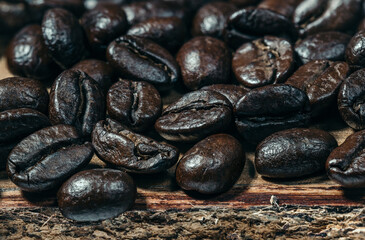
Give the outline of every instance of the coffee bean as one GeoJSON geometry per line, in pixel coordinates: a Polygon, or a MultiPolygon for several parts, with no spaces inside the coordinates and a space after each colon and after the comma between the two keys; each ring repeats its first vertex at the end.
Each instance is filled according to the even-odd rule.
{"type": "Polygon", "coordinates": [[[121,80],[114,84],[109,90],[107,96],[107,109],[110,117],[122,123],[133,130],[133,131],[142,132],[150,128],[161,114],[162,108],[162,101],[159,93],[154,86],[146,82],[140,82],[124,80],[121,80]]]}
{"type": "Polygon", "coordinates": [[[270,85],[254,89],[244,95],[235,106],[235,123],[238,131],[244,138],[246,140],[252,143],[257,143],[272,134],[279,131],[296,127],[303,127],[308,125],[310,120],[310,109],[309,100],[305,92],[289,85],[281,84],[270,85]]]}
{"type": "Polygon", "coordinates": [[[30,135],[21,141],[11,152],[8,158],[7,167],[7,173],[12,182],[25,191],[34,192],[39,192],[51,189],[59,186],[69,177],[84,167],[91,159],[93,155],[93,149],[91,143],[82,143],[76,129],[71,126],[65,125],[58,125],[42,129],[30,135]]]}
{"type": "Polygon", "coordinates": [[[233,71],[236,77],[237,81],[246,87],[253,88],[271,84],[284,82],[290,75],[294,69],[294,63],[293,49],[291,45],[287,40],[269,36],[264,38],[256,40],[252,42],[244,44],[237,50],[233,57],[232,64],[233,71]]]}
{"type": "Polygon", "coordinates": [[[365,67],[365,32],[363,31],[359,31],[361,32],[356,33],[351,39],[346,49],[346,57],[345,55],[346,60],[352,69],[357,70],[365,67]]]}
{"type": "Polygon", "coordinates": [[[184,85],[191,90],[196,90],[204,86],[219,83],[226,83],[230,81],[231,58],[231,54],[224,42],[211,37],[202,36],[193,38],[182,46],[177,55],[177,61],[180,66],[184,85]]]}
{"type": "Polygon", "coordinates": [[[318,129],[307,129],[295,128],[278,132],[268,137],[257,146],[255,157],[255,167],[258,173],[265,177],[276,178],[294,178],[309,175],[324,170],[327,158],[333,149],[337,147],[337,143],[334,137],[325,131],[318,129]]]}
{"type": "Polygon", "coordinates": [[[109,169],[94,169],[80,172],[73,176],[64,183],[58,192],[57,197],[58,205],[61,212],[65,217],[78,221],[97,221],[115,217],[129,209],[133,206],[137,193],[136,187],[132,178],[127,174],[121,171],[109,169]]]}
{"type": "Polygon", "coordinates": [[[84,0],[84,6],[87,10],[91,10],[99,6],[112,6],[119,7],[124,4],[126,4],[130,2],[130,0],[84,0]]]}
{"type": "Polygon", "coordinates": [[[364,153],[365,135],[365,131],[359,131],[349,136],[342,145],[333,150],[327,160],[326,167],[328,175],[330,178],[346,188],[352,188],[365,187],[365,158],[364,153]]]}
{"type": "Polygon", "coordinates": [[[129,172],[142,173],[154,173],[161,172],[173,166],[178,161],[179,151],[174,147],[165,143],[160,143],[148,137],[132,132],[114,120],[109,119],[99,122],[95,127],[92,136],[92,142],[98,156],[105,162],[129,172]]]}
{"type": "Polygon", "coordinates": [[[215,85],[210,85],[202,88],[201,90],[209,90],[217,92],[221,94],[227,98],[233,106],[235,106],[237,102],[241,99],[243,95],[249,91],[249,90],[244,88],[241,86],[230,84],[213,84],[215,85]]]}
{"type": "Polygon", "coordinates": [[[242,149],[242,147],[238,140],[231,136],[226,134],[217,134],[208,137],[194,145],[184,156],[179,162],[176,169],[176,180],[180,187],[185,190],[198,192],[204,194],[218,194],[229,190],[239,178],[243,169],[245,162],[245,154],[242,149]]]}
{"type": "Polygon", "coordinates": [[[175,102],[169,105],[163,112],[161,117],[155,122],[155,128],[159,134],[167,140],[184,142],[189,141],[191,142],[200,140],[209,135],[226,130],[230,126],[232,118],[232,106],[226,97],[214,91],[201,90],[188,93],[175,102]]]}
{"type": "Polygon", "coordinates": [[[90,136],[94,126],[97,122],[104,118],[105,114],[105,100],[102,91],[97,83],[85,73],[78,70],[69,69],[63,72],[58,76],[52,86],[50,94],[49,115],[51,123],[55,125],[58,124],[65,124],[74,125],[83,136],[90,136]]]}
{"type": "Polygon", "coordinates": [[[336,106],[336,102],[340,86],[349,73],[349,66],[344,62],[333,62],[326,60],[314,60],[300,67],[285,83],[291,85],[300,89],[306,93],[310,101],[312,112],[312,116],[318,116],[327,113],[331,106],[336,106]]]}
{"type": "Polygon", "coordinates": [[[119,74],[124,78],[137,81],[145,81],[153,84],[160,90],[166,90],[173,87],[173,84],[178,81],[179,73],[179,68],[174,58],[167,50],[150,40],[131,36],[123,36],[115,40],[108,46],[107,53],[107,59],[114,68],[119,71],[119,74]]]}

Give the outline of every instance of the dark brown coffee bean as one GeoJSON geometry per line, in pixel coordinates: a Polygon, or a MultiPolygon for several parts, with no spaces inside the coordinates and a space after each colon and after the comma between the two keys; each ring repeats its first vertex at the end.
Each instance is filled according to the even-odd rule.
{"type": "Polygon", "coordinates": [[[166,18],[151,18],[134,25],[128,30],[127,35],[150,39],[160,45],[163,46],[171,52],[176,52],[181,46],[183,44],[186,37],[186,27],[183,21],[176,17],[170,17],[166,18]]]}
{"type": "Polygon", "coordinates": [[[229,190],[239,178],[243,169],[245,162],[245,153],[243,152],[242,147],[238,140],[231,136],[226,134],[217,134],[208,137],[199,142],[190,149],[179,162],[176,169],[176,180],[180,187],[185,190],[198,192],[204,194],[215,194],[222,193],[229,190]]]}
{"type": "Polygon", "coordinates": [[[365,143],[365,131],[360,131],[351,135],[346,139],[344,143],[337,148],[333,150],[327,160],[326,167],[328,175],[330,178],[346,188],[354,188],[365,187],[365,151],[364,147],[365,143]]]}
{"type": "Polygon", "coordinates": [[[303,63],[303,64],[307,63],[312,60],[323,60],[340,61],[344,61],[345,57],[345,51],[348,43],[352,37],[344,33],[336,32],[323,32],[313,35],[311,35],[302,40],[298,41],[295,45],[295,51],[303,63]]]}
{"type": "Polygon", "coordinates": [[[209,135],[223,131],[227,129],[231,123],[232,115],[232,106],[226,97],[214,91],[201,90],[188,93],[175,102],[169,105],[163,112],[161,117],[155,122],[155,128],[159,134],[167,140],[176,141],[197,141],[209,135]]]}
{"type": "Polygon", "coordinates": [[[365,96],[365,69],[361,69],[353,73],[346,79],[345,79],[340,88],[338,98],[338,108],[343,120],[353,129],[360,130],[365,128],[365,106],[364,102],[365,96]]]}
{"type": "Polygon", "coordinates": [[[114,68],[119,71],[121,77],[132,80],[139,81],[145,81],[155,85],[158,90],[165,90],[173,87],[173,84],[177,82],[179,75],[179,68],[173,56],[164,48],[150,40],[131,36],[123,36],[115,40],[108,46],[107,53],[107,59],[114,68]]]}
{"type": "Polygon", "coordinates": [[[204,86],[219,83],[226,83],[230,81],[231,58],[231,54],[224,42],[214,38],[205,36],[193,38],[182,46],[177,55],[177,61],[180,66],[184,85],[191,90],[196,90],[204,86]]]}
{"type": "Polygon", "coordinates": [[[346,60],[352,69],[357,70],[365,67],[365,32],[363,31],[359,31],[361,32],[356,33],[351,39],[346,49],[346,57],[345,55],[346,60]]]}
{"type": "Polygon", "coordinates": [[[284,82],[290,75],[294,69],[294,60],[293,49],[291,45],[287,40],[269,36],[243,45],[237,50],[233,57],[232,64],[233,71],[236,77],[237,81],[246,87],[253,88],[271,84],[284,82]]]}
{"type": "Polygon", "coordinates": [[[84,56],[85,48],[84,39],[84,35],[83,30],[76,17],[70,12],[64,9],[59,8],[55,8],[47,11],[43,17],[42,26],[42,31],[44,40],[50,54],[57,64],[58,64],[65,69],[70,67],[76,63],[84,56]]]}
{"type": "Polygon", "coordinates": [[[65,217],[78,221],[97,221],[115,217],[119,215],[132,207],[135,201],[137,193],[136,186],[132,178],[127,174],[121,171],[109,169],[93,169],[80,172],[74,175],[64,183],[58,192],[57,197],[58,205],[61,212],[65,217]]]}
{"type": "Polygon", "coordinates": [[[255,157],[255,167],[258,173],[265,177],[276,178],[294,178],[309,175],[324,170],[327,158],[333,149],[337,147],[336,139],[331,135],[323,130],[315,129],[307,129],[295,128],[278,132],[268,137],[257,146],[255,157]]]}
{"type": "Polygon", "coordinates": [[[162,107],[162,101],[159,93],[154,86],[146,82],[140,82],[125,80],[121,80],[114,84],[109,90],[107,96],[107,108],[109,116],[135,131],[142,132],[153,126],[157,118],[161,115],[162,107]]]}
{"type": "Polygon", "coordinates": [[[13,182],[24,191],[37,192],[48,190],[59,186],[68,178],[88,164],[93,155],[93,149],[91,143],[82,143],[76,129],[68,125],[58,125],[42,129],[30,135],[24,139],[13,149],[8,158],[7,167],[7,173],[12,182],[13,182]]]}
{"type": "Polygon", "coordinates": [[[30,79],[26,78],[16,77],[12,77],[0,80],[0,111],[2,111],[19,108],[29,108],[37,110],[43,113],[47,113],[49,97],[48,93],[45,87],[37,80],[30,79]]]}
{"type": "Polygon", "coordinates": [[[82,71],[70,69],[65,71],[58,76],[52,86],[50,94],[49,114],[50,120],[52,124],[67,124],[76,126],[77,130],[84,136],[90,136],[94,126],[97,122],[103,119],[105,115],[105,101],[103,93],[99,86],[95,81],[82,71]]]}
{"type": "Polygon", "coordinates": [[[308,125],[310,120],[310,106],[308,97],[304,92],[297,88],[283,84],[279,84],[275,85],[270,85],[254,89],[244,95],[235,106],[235,121],[238,132],[244,137],[244,139],[252,143],[257,143],[272,134],[279,131],[296,127],[303,127],[308,125]]]}
{"type": "Polygon", "coordinates": [[[161,172],[173,166],[177,162],[179,154],[178,149],[171,145],[164,143],[160,143],[148,137],[132,132],[114,120],[109,119],[99,122],[95,127],[92,136],[92,142],[98,156],[105,162],[129,172],[142,173],[154,173],[161,172]]]}
{"type": "Polygon", "coordinates": [[[312,112],[312,116],[317,116],[326,113],[332,106],[336,106],[336,102],[340,86],[349,73],[349,66],[344,62],[333,62],[326,60],[314,60],[300,67],[285,83],[298,88],[305,92],[308,96],[311,106],[312,112]]]}
{"type": "Polygon", "coordinates": [[[241,86],[230,84],[216,84],[208,86],[202,88],[201,90],[209,90],[217,92],[221,94],[227,98],[233,106],[235,106],[237,102],[241,99],[243,95],[249,91],[249,90],[244,88],[241,86]]]}

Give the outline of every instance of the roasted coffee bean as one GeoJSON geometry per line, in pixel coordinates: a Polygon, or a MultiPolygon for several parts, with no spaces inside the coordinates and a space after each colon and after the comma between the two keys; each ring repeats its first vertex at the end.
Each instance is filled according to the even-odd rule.
{"type": "Polygon", "coordinates": [[[85,51],[84,36],[83,30],[76,17],[70,12],[64,9],[59,8],[55,8],[47,11],[43,17],[42,28],[43,37],[50,54],[57,64],[58,64],[65,69],[70,67],[79,61],[83,56],[85,51]]]}
{"type": "Polygon", "coordinates": [[[295,128],[278,132],[268,137],[257,146],[255,157],[255,167],[257,172],[263,176],[271,178],[294,178],[309,175],[324,170],[327,158],[333,149],[337,147],[336,139],[331,135],[323,130],[315,129],[309,129],[295,128]]]}
{"type": "Polygon", "coordinates": [[[365,128],[365,106],[364,102],[365,96],[365,69],[361,69],[353,73],[347,78],[345,79],[340,88],[338,98],[338,108],[343,120],[353,129],[360,130],[365,128]]]}
{"type": "Polygon", "coordinates": [[[120,75],[124,78],[137,81],[145,81],[153,84],[160,90],[166,90],[173,87],[173,84],[177,82],[179,75],[179,68],[173,56],[164,48],[150,40],[131,36],[123,36],[115,40],[108,46],[107,53],[107,59],[114,68],[119,71],[120,75]]]}
{"type": "Polygon", "coordinates": [[[90,142],[84,143],[80,141],[80,137],[74,127],[67,125],[57,125],[42,129],[30,135],[21,141],[11,152],[8,158],[7,165],[7,173],[12,182],[25,191],[34,192],[39,192],[55,188],[59,186],[68,178],[88,164],[93,155],[93,148],[90,142]]]}
{"type": "Polygon", "coordinates": [[[343,62],[333,62],[326,60],[314,60],[300,67],[285,83],[291,85],[300,89],[306,93],[311,104],[312,116],[318,116],[322,114],[327,113],[331,106],[337,106],[336,102],[340,86],[349,73],[349,67],[347,63],[343,62]]]}
{"type": "Polygon", "coordinates": [[[91,10],[99,6],[104,6],[108,5],[109,6],[113,5],[116,7],[118,7],[124,4],[126,4],[130,2],[130,0],[84,0],[84,6],[87,10],[91,10]]]}
{"type": "Polygon", "coordinates": [[[197,141],[212,134],[226,130],[230,126],[232,118],[232,105],[225,96],[213,91],[201,90],[188,93],[175,102],[169,105],[163,112],[161,117],[155,122],[155,128],[161,136],[168,140],[175,141],[189,142],[197,141]]]}
{"type": "Polygon", "coordinates": [[[155,122],[157,118],[161,115],[162,107],[162,101],[159,93],[154,86],[144,81],[139,82],[126,80],[121,80],[114,84],[109,90],[107,96],[107,105],[108,115],[134,131],[141,132],[149,129],[155,122]]]}
{"type": "Polygon", "coordinates": [[[0,111],[2,111],[19,108],[29,108],[37,110],[43,113],[47,113],[49,97],[48,93],[45,87],[37,80],[27,78],[15,77],[11,77],[1,80],[0,81],[0,111]]]}
{"type": "Polygon", "coordinates": [[[176,17],[170,17],[166,18],[151,18],[134,25],[128,30],[127,35],[150,39],[151,40],[164,47],[171,52],[176,52],[181,46],[183,44],[186,37],[186,27],[183,21],[176,17]]]}
{"type": "Polygon", "coordinates": [[[85,9],[83,3],[84,0],[25,0],[29,6],[31,13],[40,15],[41,17],[48,9],[57,8],[62,8],[67,10],[71,12],[77,16],[81,16],[85,9]]]}
{"type": "Polygon", "coordinates": [[[58,70],[56,65],[52,58],[49,56],[47,47],[45,46],[42,35],[42,31],[40,25],[28,25],[15,35],[15,36],[11,41],[8,46],[6,54],[8,67],[11,73],[24,77],[27,77],[42,80],[51,78],[58,70]]]}
{"type": "Polygon", "coordinates": [[[288,18],[289,19],[291,19],[292,15],[293,15],[296,8],[302,1],[303,0],[264,0],[259,3],[258,8],[267,9],[280,14],[288,18]]]}
{"type": "Polygon", "coordinates": [[[121,171],[109,169],[93,169],[80,172],[74,175],[63,184],[58,192],[57,197],[58,205],[61,212],[65,217],[78,221],[97,221],[115,217],[124,212],[132,207],[135,201],[137,193],[136,186],[132,178],[127,174],[121,171]]]}
{"type": "Polygon", "coordinates": [[[100,60],[92,59],[89,59],[81,61],[80,62],[73,66],[73,69],[79,70],[84,72],[92,78],[97,82],[104,93],[106,93],[113,82],[115,82],[117,78],[116,75],[115,70],[111,67],[109,63],[100,60]]]}
{"type": "Polygon", "coordinates": [[[21,28],[27,24],[29,24],[33,19],[31,15],[29,13],[27,6],[24,2],[4,1],[0,1],[0,33],[3,34],[9,34],[14,32],[21,28]]]}
{"type": "Polygon", "coordinates": [[[270,36],[256,40],[252,42],[244,44],[236,51],[233,57],[232,64],[233,71],[236,77],[237,81],[246,87],[253,88],[271,84],[284,82],[290,75],[294,69],[294,63],[295,65],[293,50],[292,46],[287,40],[275,37],[270,36]]]}
{"type": "Polygon", "coordinates": [[[347,62],[350,66],[352,69],[357,70],[365,67],[365,31],[361,31],[357,33],[351,38],[351,39],[346,49],[346,55],[345,57],[347,62]]]}
{"type": "Polygon", "coordinates": [[[217,92],[221,94],[227,98],[233,106],[235,106],[237,102],[241,99],[243,95],[249,91],[249,90],[244,88],[241,86],[230,84],[216,84],[208,86],[202,88],[201,90],[209,90],[217,92]]]}
{"type": "Polygon", "coordinates": [[[105,102],[104,95],[98,84],[90,77],[82,71],[70,69],[65,71],[58,76],[52,86],[50,93],[49,117],[52,124],[67,124],[76,126],[77,130],[84,136],[90,136],[94,126],[97,122],[103,119],[105,115],[105,102]]]}
{"type": "Polygon", "coordinates": [[[148,137],[132,132],[114,120],[109,119],[99,122],[95,127],[92,136],[92,142],[98,156],[104,161],[116,167],[130,172],[141,173],[154,173],[161,172],[173,166],[177,162],[179,154],[178,149],[171,145],[158,142],[148,137]]]}
{"type": "Polygon", "coordinates": [[[218,38],[223,38],[223,33],[228,19],[231,14],[238,10],[234,4],[226,2],[215,2],[204,5],[202,8],[201,7],[195,16],[193,22],[192,32],[193,36],[205,35],[218,38]]]}
{"type": "Polygon", "coordinates": [[[333,150],[327,160],[326,164],[326,168],[329,178],[330,178],[346,188],[352,188],[365,187],[365,131],[359,131],[349,136],[342,145],[333,150]]]}
{"type": "Polygon", "coordinates": [[[183,190],[194,191],[204,194],[215,194],[222,193],[229,190],[239,178],[243,169],[245,162],[245,154],[239,141],[230,135],[224,134],[217,134],[208,137],[199,142],[190,149],[179,162],[176,168],[176,180],[178,184],[183,190]]]}
{"type": "Polygon", "coordinates": [[[235,123],[238,131],[244,138],[246,140],[252,143],[257,143],[272,134],[279,131],[296,127],[303,127],[308,125],[310,120],[310,106],[308,97],[304,92],[297,88],[283,84],[279,84],[275,85],[270,85],[254,89],[244,95],[235,106],[235,123]]]}
{"type": "Polygon", "coordinates": [[[193,38],[182,46],[177,55],[177,61],[180,66],[184,85],[191,90],[196,90],[204,86],[214,84],[230,82],[231,54],[224,42],[214,38],[206,36],[202,36],[193,38]]]}
{"type": "Polygon", "coordinates": [[[116,38],[122,35],[126,32],[128,25],[125,13],[120,7],[112,6],[99,6],[92,10],[85,13],[82,17],[80,21],[92,50],[97,56],[105,57],[105,52],[108,45],[116,38]]]}
{"type": "Polygon", "coordinates": [[[352,37],[344,33],[336,32],[322,32],[317,34],[311,35],[302,40],[298,41],[295,45],[295,51],[303,63],[303,64],[307,63],[312,60],[322,60],[343,61],[345,58],[345,51],[348,43],[352,37]]]}
{"type": "Polygon", "coordinates": [[[300,35],[308,35],[328,31],[345,31],[352,28],[357,22],[362,14],[361,13],[362,6],[361,5],[361,0],[328,0],[330,1],[322,0],[303,0],[298,6],[295,11],[293,17],[293,21],[297,26],[299,30],[300,35]]]}

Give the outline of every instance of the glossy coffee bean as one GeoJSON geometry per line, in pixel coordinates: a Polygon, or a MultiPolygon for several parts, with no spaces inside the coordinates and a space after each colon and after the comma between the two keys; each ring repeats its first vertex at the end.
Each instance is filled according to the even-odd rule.
{"type": "Polygon", "coordinates": [[[231,54],[224,42],[214,38],[205,36],[195,37],[183,45],[180,49],[177,55],[177,61],[181,69],[182,78],[185,86],[191,90],[196,90],[204,86],[213,84],[224,83],[228,83],[230,80],[231,54]]]}
{"type": "Polygon", "coordinates": [[[173,84],[177,82],[179,75],[179,68],[173,56],[164,48],[150,40],[131,36],[123,36],[115,40],[108,46],[107,53],[107,58],[110,63],[118,72],[124,78],[136,81],[145,81],[155,85],[156,88],[160,90],[165,90],[173,87],[173,84]]]}
{"type": "Polygon", "coordinates": [[[332,151],[326,162],[326,168],[329,178],[330,178],[344,187],[349,188],[354,188],[365,187],[365,155],[364,151],[365,137],[365,131],[359,131],[349,136],[342,145],[332,151]]]}
{"type": "Polygon", "coordinates": [[[352,69],[356,69],[357,70],[365,67],[365,32],[363,31],[359,31],[361,32],[356,33],[351,39],[346,49],[346,55],[345,57],[347,62],[350,66],[352,69]]]}
{"type": "Polygon", "coordinates": [[[296,127],[303,127],[308,125],[310,120],[310,107],[309,100],[306,93],[297,88],[283,84],[275,84],[253,89],[244,95],[235,106],[235,122],[238,132],[243,136],[245,140],[251,143],[257,143],[272,134],[279,131],[296,127]]]}
{"type": "Polygon", "coordinates": [[[202,8],[201,7],[195,16],[193,21],[192,34],[194,36],[204,35],[219,38],[223,38],[223,33],[228,19],[231,14],[238,10],[234,4],[226,2],[215,2],[204,5],[202,8]]]}
{"type": "Polygon", "coordinates": [[[156,120],[161,115],[162,107],[162,101],[159,93],[154,86],[146,82],[140,82],[125,80],[120,80],[109,89],[107,96],[107,105],[108,115],[134,131],[141,132],[145,131],[152,127],[156,120]]]}
{"type": "Polygon", "coordinates": [[[97,122],[104,118],[105,114],[105,102],[104,95],[98,84],[86,74],[78,70],[69,69],[63,72],[57,77],[52,86],[50,93],[49,117],[52,124],[63,124],[74,125],[83,136],[90,136],[94,126],[97,122]]]}
{"type": "Polygon", "coordinates": [[[352,128],[356,130],[360,130],[365,128],[365,106],[364,102],[365,94],[365,69],[361,69],[353,73],[347,78],[345,79],[340,88],[338,98],[338,108],[343,120],[352,128]]]}
{"type": "Polygon", "coordinates": [[[300,35],[308,35],[322,32],[331,31],[345,31],[352,28],[357,22],[361,15],[361,0],[338,0],[332,1],[304,0],[299,4],[294,13],[293,21],[297,26],[299,30],[300,35]]]}
{"type": "Polygon", "coordinates": [[[188,93],[175,102],[169,105],[163,112],[161,117],[155,122],[155,128],[162,137],[168,140],[175,141],[189,142],[197,141],[205,137],[225,130],[230,126],[232,117],[232,105],[225,96],[213,91],[201,90],[188,93]]]}
{"type": "Polygon", "coordinates": [[[317,34],[311,35],[302,40],[298,41],[295,45],[295,51],[303,63],[303,64],[307,63],[312,60],[323,60],[340,61],[344,61],[345,57],[345,51],[348,43],[352,37],[344,33],[336,32],[322,32],[317,34]]]}
{"type": "Polygon", "coordinates": [[[204,194],[216,194],[225,192],[229,190],[239,178],[243,169],[245,162],[245,154],[242,149],[242,147],[238,140],[231,136],[226,134],[217,134],[208,137],[199,142],[188,151],[179,162],[176,168],[176,180],[178,184],[183,190],[194,191],[204,194]]]}
{"type": "Polygon", "coordinates": [[[294,69],[294,57],[292,45],[287,40],[269,36],[264,38],[256,40],[252,42],[244,44],[235,52],[232,62],[232,68],[238,82],[244,86],[249,88],[253,88],[271,84],[284,82],[290,75],[294,69]]]}
{"type": "Polygon", "coordinates": [[[12,109],[21,108],[29,108],[34,109],[43,113],[47,113],[49,97],[46,89],[40,81],[27,78],[15,77],[11,77],[0,80],[0,111],[8,110],[12,109]]]}
{"type": "Polygon", "coordinates": [[[68,178],[88,164],[93,155],[93,149],[91,144],[87,142],[83,143],[74,127],[67,125],[57,125],[42,129],[30,135],[21,141],[11,152],[8,158],[7,167],[7,173],[12,182],[25,191],[34,192],[39,192],[55,188],[59,186],[68,178]]]}
{"type": "Polygon", "coordinates": [[[159,18],[155,17],[156,18],[151,18],[134,25],[128,30],[127,35],[139,37],[148,39],[164,47],[171,52],[176,52],[181,46],[183,44],[186,37],[186,27],[184,23],[180,18],[176,17],[159,18]]]}
{"type": "Polygon", "coordinates": [[[135,184],[132,178],[127,174],[119,170],[105,169],[93,169],[80,172],[76,174],[66,181],[58,191],[57,198],[59,208],[62,214],[66,217],[76,221],[97,221],[115,217],[119,215],[132,207],[136,198],[137,192],[135,184]]]}
{"type": "Polygon", "coordinates": [[[83,30],[76,17],[70,12],[64,9],[59,8],[55,8],[47,11],[43,17],[42,26],[42,31],[44,40],[47,47],[49,51],[49,53],[56,62],[58,64],[65,69],[70,67],[76,63],[84,56],[85,48],[84,39],[84,35],[83,30]]]}
{"type": "Polygon", "coordinates": [[[122,35],[126,32],[128,25],[126,17],[124,11],[120,7],[112,6],[99,6],[92,10],[85,13],[80,20],[80,22],[86,34],[86,36],[93,52],[94,53],[99,56],[105,57],[105,52],[108,45],[116,38],[122,35]]]}
{"type": "Polygon", "coordinates": [[[296,8],[302,1],[303,0],[262,0],[259,5],[258,3],[258,8],[267,9],[280,14],[288,18],[289,19],[291,19],[292,15],[293,15],[296,8]]]}
{"type": "Polygon", "coordinates": [[[337,147],[337,143],[334,137],[325,131],[317,129],[310,129],[295,128],[278,132],[268,137],[257,146],[255,157],[255,167],[257,172],[263,176],[271,178],[294,178],[309,175],[324,170],[327,158],[333,149],[337,147]]]}
{"type": "Polygon", "coordinates": [[[314,60],[300,67],[285,83],[291,85],[300,89],[306,93],[310,101],[312,112],[312,116],[318,116],[327,113],[332,106],[336,106],[336,102],[340,86],[349,73],[349,67],[347,63],[343,62],[333,62],[326,60],[314,60]]]}
{"type": "Polygon", "coordinates": [[[213,84],[215,85],[210,85],[202,88],[201,90],[209,90],[217,92],[221,94],[227,98],[234,107],[238,101],[242,98],[244,94],[248,92],[249,90],[244,88],[241,86],[230,84],[213,84]]]}
{"type": "Polygon", "coordinates": [[[11,41],[8,46],[6,54],[8,67],[11,73],[24,77],[26,77],[43,80],[44,79],[48,79],[54,75],[58,70],[52,58],[49,56],[47,47],[45,46],[42,35],[42,31],[40,25],[28,25],[18,32],[11,41]]]}
{"type": "Polygon", "coordinates": [[[92,142],[98,156],[104,161],[115,167],[131,172],[140,173],[154,173],[161,172],[173,166],[178,161],[179,151],[174,146],[164,143],[158,142],[150,138],[133,132],[124,127],[116,121],[107,118],[105,121],[100,121],[95,127],[92,136],[92,142]]]}

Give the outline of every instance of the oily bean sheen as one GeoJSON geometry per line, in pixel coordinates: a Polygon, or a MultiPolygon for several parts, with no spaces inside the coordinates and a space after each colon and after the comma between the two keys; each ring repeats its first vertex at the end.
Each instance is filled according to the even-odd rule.
{"type": "Polygon", "coordinates": [[[352,128],[356,130],[360,130],[365,128],[365,105],[364,101],[365,97],[365,69],[361,69],[353,73],[346,79],[345,79],[340,88],[338,98],[338,108],[343,120],[352,128]]]}
{"type": "Polygon", "coordinates": [[[107,5],[112,6],[110,5],[118,6],[118,7],[124,4],[126,4],[130,2],[130,0],[84,0],[84,6],[87,10],[91,10],[99,6],[103,5],[107,5]]]}
{"type": "Polygon", "coordinates": [[[131,36],[123,36],[115,40],[108,46],[107,53],[107,58],[110,63],[119,73],[123,77],[131,80],[148,82],[156,86],[160,90],[166,90],[173,87],[173,84],[178,81],[179,73],[179,68],[173,56],[164,48],[150,40],[131,36]]]}
{"type": "Polygon", "coordinates": [[[21,141],[11,152],[8,158],[7,167],[7,173],[12,182],[25,191],[34,192],[39,192],[51,189],[59,186],[68,178],[88,164],[93,155],[93,148],[90,142],[83,143],[74,127],[67,125],[57,125],[42,129],[30,135],[21,141]]]}
{"type": "Polygon", "coordinates": [[[105,114],[105,102],[104,95],[98,84],[86,74],[78,70],[71,70],[73,69],[65,71],[58,76],[54,82],[50,93],[49,116],[52,124],[67,124],[76,126],[77,130],[84,136],[90,136],[94,126],[97,122],[104,118],[105,114]]]}
{"type": "Polygon", "coordinates": [[[298,88],[307,93],[311,106],[312,116],[317,116],[327,112],[332,106],[336,106],[336,102],[338,94],[338,91],[342,83],[349,73],[349,67],[347,63],[343,62],[333,62],[326,60],[314,60],[300,67],[285,83],[298,88]]]}
{"type": "Polygon", "coordinates": [[[154,86],[144,81],[139,82],[126,80],[121,80],[114,84],[109,90],[107,96],[107,108],[109,116],[135,131],[142,132],[153,126],[156,120],[160,115],[162,110],[162,101],[159,93],[154,86]]]}
{"type": "Polygon", "coordinates": [[[278,84],[276,85],[270,85],[254,89],[244,95],[235,106],[235,123],[238,131],[244,138],[246,140],[253,143],[257,143],[273,133],[279,131],[296,127],[308,126],[310,119],[310,106],[308,97],[304,92],[297,88],[283,84],[278,84]]]}
{"type": "Polygon", "coordinates": [[[204,86],[214,84],[230,82],[231,54],[228,48],[223,41],[207,36],[200,36],[192,39],[182,46],[177,55],[177,61],[180,66],[184,85],[191,90],[196,90],[204,86]]]}
{"type": "Polygon", "coordinates": [[[61,212],[65,217],[78,221],[97,221],[115,217],[126,211],[133,206],[137,193],[136,186],[132,178],[127,174],[119,170],[105,169],[93,169],[83,171],[76,174],[66,181],[59,190],[57,196],[58,205],[61,212]]]}
{"type": "Polygon", "coordinates": [[[168,140],[189,142],[197,141],[211,134],[226,130],[230,126],[232,117],[232,105],[225,96],[213,91],[201,90],[188,93],[175,102],[169,105],[163,112],[161,117],[155,122],[155,128],[162,137],[168,140]]]}
{"type": "Polygon", "coordinates": [[[47,113],[48,106],[49,96],[47,91],[40,81],[27,78],[15,77],[12,77],[0,80],[0,111],[8,110],[12,109],[21,108],[30,108],[34,109],[43,113],[47,113]]]}
{"type": "Polygon", "coordinates": [[[325,59],[323,60],[342,61],[345,59],[345,53],[347,45],[352,37],[344,33],[336,32],[322,32],[317,34],[311,35],[303,39],[298,41],[295,45],[295,51],[303,63],[303,64],[307,63],[312,60],[318,60],[325,59]]]}
{"type": "Polygon", "coordinates": [[[49,52],[52,57],[62,68],[66,69],[70,67],[79,61],[83,56],[85,51],[84,36],[83,30],[76,17],[70,12],[64,9],[59,8],[55,8],[47,11],[43,17],[42,26],[42,31],[44,40],[49,52]]]}
{"type": "Polygon", "coordinates": [[[242,147],[238,140],[231,136],[226,134],[217,134],[208,137],[199,142],[190,149],[179,162],[176,169],[176,180],[178,184],[183,190],[194,191],[204,194],[216,194],[224,192],[230,189],[239,178],[243,169],[245,162],[245,153],[243,152],[242,147]]]}
{"type": "Polygon", "coordinates": [[[291,45],[287,40],[269,36],[264,38],[256,40],[252,42],[244,44],[238,49],[234,55],[232,62],[232,68],[238,82],[249,88],[253,88],[271,84],[284,82],[291,74],[294,68],[294,60],[293,49],[291,45]]]}
{"type": "Polygon", "coordinates": [[[325,131],[317,129],[307,129],[296,128],[278,132],[268,137],[257,146],[255,157],[255,167],[258,173],[265,177],[276,178],[292,178],[299,177],[311,174],[325,169],[325,163],[332,150],[337,147],[337,143],[334,137],[325,131]]]}
{"type": "Polygon", "coordinates": [[[107,118],[105,121],[100,121],[95,127],[92,136],[92,142],[98,156],[105,162],[129,172],[142,173],[154,173],[161,172],[173,166],[177,162],[179,154],[178,149],[171,145],[158,142],[150,138],[133,132],[124,127],[116,121],[107,118]]]}
{"type": "Polygon", "coordinates": [[[342,145],[332,151],[326,162],[326,168],[329,178],[330,178],[346,188],[352,188],[365,187],[365,131],[359,131],[349,136],[342,145]]]}
{"type": "Polygon", "coordinates": [[[11,41],[8,46],[6,54],[7,60],[7,64],[10,71],[15,75],[37,79],[42,80],[51,78],[57,70],[56,65],[51,57],[49,56],[47,47],[45,46],[42,35],[42,31],[40,25],[28,25],[15,35],[15,36],[11,41]]]}
{"type": "Polygon", "coordinates": [[[352,69],[356,69],[357,70],[365,67],[365,31],[360,31],[353,36],[348,45],[346,51],[346,57],[345,55],[346,60],[352,69]]]}
{"type": "Polygon", "coordinates": [[[249,90],[244,88],[241,86],[230,84],[213,84],[215,85],[210,85],[202,88],[202,90],[209,90],[217,92],[221,94],[227,98],[234,107],[236,104],[244,94],[248,92],[249,90]]]}

